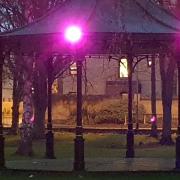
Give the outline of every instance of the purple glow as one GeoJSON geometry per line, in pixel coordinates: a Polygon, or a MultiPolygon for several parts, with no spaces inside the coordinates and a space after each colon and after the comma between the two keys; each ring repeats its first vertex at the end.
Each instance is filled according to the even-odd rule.
{"type": "Polygon", "coordinates": [[[35,122],[34,121],[34,116],[32,116],[30,120],[31,123],[35,122]]]}
{"type": "Polygon", "coordinates": [[[154,116],[152,116],[151,120],[150,118],[151,123],[155,122],[156,121],[156,117],[154,116]]]}
{"type": "Polygon", "coordinates": [[[65,36],[66,40],[67,40],[72,43],[77,43],[82,37],[82,32],[80,27],[73,25],[75,26],[69,26],[65,31],[65,36]]]}

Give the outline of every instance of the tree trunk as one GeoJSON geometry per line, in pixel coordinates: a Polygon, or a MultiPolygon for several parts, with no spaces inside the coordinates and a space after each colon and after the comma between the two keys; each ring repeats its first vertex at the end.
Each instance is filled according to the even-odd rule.
{"type": "Polygon", "coordinates": [[[19,122],[19,105],[20,101],[19,92],[17,92],[16,82],[16,78],[14,78],[13,83],[13,99],[12,114],[12,123],[11,127],[10,134],[12,134],[16,135],[18,130],[19,122]]]}
{"type": "Polygon", "coordinates": [[[16,101],[14,98],[13,100],[12,115],[12,122],[10,134],[16,135],[18,131],[19,123],[19,101],[16,101]]]}
{"type": "Polygon", "coordinates": [[[36,70],[34,74],[34,79],[33,83],[34,87],[34,93],[33,97],[35,110],[34,123],[33,138],[36,139],[40,139],[45,138],[45,115],[47,104],[47,85],[46,76],[43,67],[44,65],[42,59],[38,58],[36,64],[36,70]]]}
{"type": "Polygon", "coordinates": [[[41,139],[45,138],[45,114],[46,108],[45,110],[36,106],[35,109],[34,122],[33,137],[35,139],[41,139]]]}
{"type": "Polygon", "coordinates": [[[163,102],[163,125],[162,136],[160,142],[160,144],[165,145],[169,145],[173,144],[173,142],[171,136],[171,120],[172,116],[171,111],[171,104],[169,104],[165,102],[164,104],[163,102]]]}
{"type": "MultiPolygon", "coordinates": [[[[32,90],[32,69],[31,64],[27,63],[27,67],[23,68],[25,69],[25,73],[24,77],[25,77],[24,81],[23,96],[23,114],[22,125],[20,129],[20,137],[21,137],[19,145],[17,150],[16,153],[20,155],[26,156],[30,156],[33,154],[32,145],[32,140],[33,122],[33,115],[32,96],[31,97],[32,90]]],[[[31,59],[30,60],[31,62],[31,59]]]]}
{"type": "Polygon", "coordinates": [[[163,115],[163,127],[161,141],[160,139],[160,144],[165,145],[169,145],[173,144],[173,142],[171,136],[171,126],[172,116],[171,109],[172,105],[173,89],[173,82],[175,66],[175,62],[174,58],[170,57],[168,57],[164,55],[165,56],[160,56],[160,67],[162,86],[162,97],[163,115]]]}

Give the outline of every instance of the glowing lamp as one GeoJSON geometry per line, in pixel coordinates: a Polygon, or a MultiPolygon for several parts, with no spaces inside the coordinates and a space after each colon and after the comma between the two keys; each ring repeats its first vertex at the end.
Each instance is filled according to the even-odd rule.
{"type": "Polygon", "coordinates": [[[76,43],[81,40],[82,36],[82,32],[80,27],[76,26],[72,26],[68,27],[65,31],[65,36],[66,40],[72,43],[76,43]]]}
{"type": "Polygon", "coordinates": [[[148,62],[148,67],[151,67],[152,65],[152,60],[147,59],[149,60],[148,61],[147,64],[148,62]]]}

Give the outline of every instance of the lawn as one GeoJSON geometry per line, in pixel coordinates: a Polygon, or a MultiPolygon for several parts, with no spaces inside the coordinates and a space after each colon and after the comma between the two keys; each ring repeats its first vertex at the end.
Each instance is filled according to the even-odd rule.
{"type": "MultiPolygon", "coordinates": [[[[84,134],[85,142],[85,157],[90,158],[94,158],[98,157],[101,158],[108,157],[112,158],[125,157],[126,147],[126,136],[117,134],[84,134]]],[[[143,157],[150,158],[154,157],[161,158],[175,158],[175,146],[162,146],[158,144],[158,140],[144,135],[135,135],[135,156],[140,158],[143,157]]],[[[75,137],[73,133],[55,133],[55,155],[57,159],[69,158],[73,158],[74,146],[74,137],[75,137]]],[[[17,136],[11,136],[7,135],[5,141],[5,152],[6,160],[27,159],[27,157],[21,157],[14,154],[17,148],[19,137],[17,136]]],[[[37,141],[33,141],[33,145],[34,154],[33,158],[44,158],[45,150],[45,140],[41,140],[37,141]]]]}

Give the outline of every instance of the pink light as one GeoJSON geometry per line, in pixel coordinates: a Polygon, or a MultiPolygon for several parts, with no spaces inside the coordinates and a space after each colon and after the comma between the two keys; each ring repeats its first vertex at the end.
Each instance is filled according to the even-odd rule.
{"type": "Polygon", "coordinates": [[[77,43],[82,37],[82,32],[80,27],[76,26],[72,26],[68,27],[65,31],[65,36],[66,40],[67,40],[72,43],[77,43]]]}
{"type": "Polygon", "coordinates": [[[150,118],[151,123],[155,122],[156,121],[156,117],[154,116],[152,116],[151,120],[150,118]]]}
{"type": "Polygon", "coordinates": [[[34,116],[32,116],[30,120],[31,123],[35,122],[34,121],[34,116]]]}

